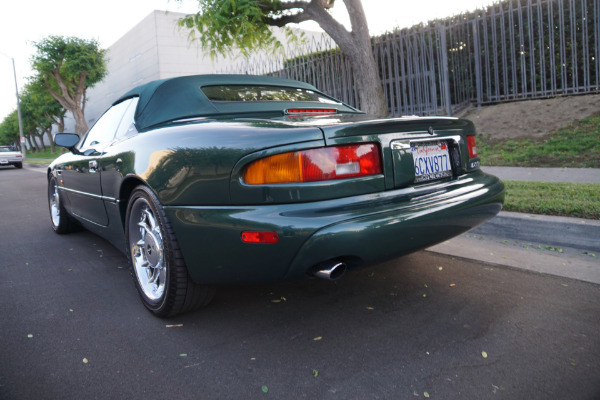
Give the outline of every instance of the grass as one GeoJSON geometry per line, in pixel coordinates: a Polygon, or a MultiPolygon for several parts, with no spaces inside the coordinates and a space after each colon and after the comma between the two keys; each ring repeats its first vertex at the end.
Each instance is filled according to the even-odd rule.
{"type": "Polygon", "coordinates": [[[534,182],[514,181],[504,181],[506,188],[506,194],[504,210],[511,211],[538,214],[564,216],[592,219],[600,219],[600,184],[534,182]]]}
{"type": "Polygon", "coordinates": [[[589,117],[573,123],[541,138],[505,139],[500,139],[484,134],[478,136],[477,141],[478,152],[483,165],[494,166],[542,167],[600,168],[600,112],[589,117]]]}
{"type": "Polygon", "coordinates": [[[55,152],[51,152],[50,147],[46,147],[46,151],[42,151],[38,153],[28,150],[26,156],[27,162],[31,162],[33,160],[52,160],[56,158],[60,155],[62,154],[61,148],[57,147],[57,148],[55,152]]]}

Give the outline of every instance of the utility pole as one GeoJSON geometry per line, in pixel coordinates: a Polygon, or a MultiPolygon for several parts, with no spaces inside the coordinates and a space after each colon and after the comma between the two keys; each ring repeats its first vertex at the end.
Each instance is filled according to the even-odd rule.
{"type": "Polygon", "coordinates": [[[16,97],[17,105],[17,112],[19,127],[21,150],[24,159],[26,156],[26,151],[25,140],[23,132],[23,127],[21,114],[20,103],[17,80],[15,64],[14,58],[0,52],[3,56],[10,58],[12,62],[14,80],[16,97]]]}

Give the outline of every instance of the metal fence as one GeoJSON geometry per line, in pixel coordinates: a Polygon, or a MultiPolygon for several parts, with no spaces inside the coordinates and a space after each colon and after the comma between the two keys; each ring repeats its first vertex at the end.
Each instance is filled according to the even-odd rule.
{"type": "MultiPolygon", "coordinates": [[[[498,102],[596,92],[600,91],[600,0],[508,0],[474,12],[432,22],[373,38],[373,48],[391,115],[450,115],[471,104],[479,105],[498,102]]],[[[258,56],[230,68],[228,72],[273,75],[306,81],[337,98],[360,108],[352,68],[331,39],[325,37],[286,50],[287,57],[258,56]]]]}

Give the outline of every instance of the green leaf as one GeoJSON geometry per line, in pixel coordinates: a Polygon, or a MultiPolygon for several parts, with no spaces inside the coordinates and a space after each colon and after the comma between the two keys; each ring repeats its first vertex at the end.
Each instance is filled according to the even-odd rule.
{"type": "Polygon", "coordinates": [[[315,378],[318,377],[319,372],[318,371],[313,369],[313,375],[315,378]]]}
{"type": "Polygon", "coordinates": [[[263,393],[267,393],[268,391],[268,387],[265,385],[262,386],[262,391],[263,393]]]}

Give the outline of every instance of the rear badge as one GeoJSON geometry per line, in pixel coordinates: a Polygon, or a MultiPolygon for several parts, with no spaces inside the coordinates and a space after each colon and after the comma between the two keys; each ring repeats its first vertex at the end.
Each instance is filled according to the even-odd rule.
{"type": "Polygon", "coordinates": [[[428,129],[428,133],[431,135],[434,135],[434,131],[432,126],[431,125],[428,129]]]}

